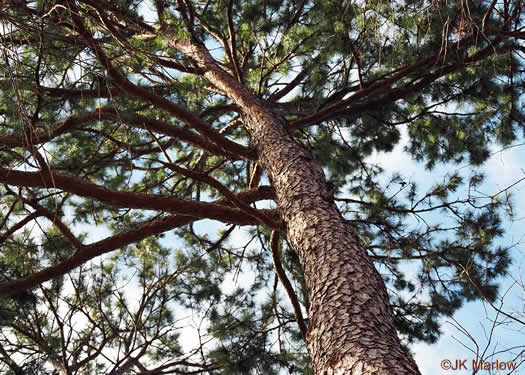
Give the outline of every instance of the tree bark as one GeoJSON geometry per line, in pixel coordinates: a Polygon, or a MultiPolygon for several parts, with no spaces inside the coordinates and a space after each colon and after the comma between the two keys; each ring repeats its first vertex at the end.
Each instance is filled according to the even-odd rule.
{"type": "Polygon", "coordinates": [[[366,374],[420,374],[417,365],[400,342],[393,321],[392,312],[384,282],[374,266],[365,249],[351,228],[344,220],[334,203],[326,199],[327,189],[323,170],[307,151],[295,142],[288,132],[285,120],[266,108],[263,102],[222,69],[203,46],[174,38],[170,40],[171,45],[192,58],[204,72],[204,77],[228,95],[230,99],[242,111],[244,123],[258,152],[258,163],[264,168],[271,183],[275,189],[277,207],[285,226],[284,232],[297,253],[304,270],[310,301],[307,346],[312,359],[315,373],[319,375],[366,374]]]}

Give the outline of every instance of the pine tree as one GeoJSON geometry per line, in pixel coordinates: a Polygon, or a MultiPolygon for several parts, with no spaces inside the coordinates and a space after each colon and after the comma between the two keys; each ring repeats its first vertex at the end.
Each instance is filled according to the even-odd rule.
{"type": "Polygon", "coordinates": [[[415,340],[433,342],[439,337],[439,320],[454,313],[466,301],[497,298],[497,278],[504,275],[510,262],[508,251],[493,242],[503,234],[500,215],[507,202],[475,193],[484,176],[451,173],[424,191],[404,175],[385,176],[381,167],[366,161],[374,152],[391,152],[407,130],[407,152],[431,170],[446,162],[479,166],[489,157],[490,144],[510,145],[523,129],[524,119],[520,109],[523,61],[522,1],[503,1],[386,1],[222,0],[203,2],[180,0],[53,0],[4,2],[0,11],[1,26],[0,169],[0,293],[0,372],[7,374],[144,374],[148,373],[259,374],[419,374],[406,345],[415,340]],[[246,244],[229,240],[241,226],[250,234],[246,244]],[[105,238],[86,236],[96,226],[105,238]],[[406,269],[417,270],[417,281],[407,276],[406,269]],[[181,326],[193,326],[197,332],[190,335],[181,326]]]}

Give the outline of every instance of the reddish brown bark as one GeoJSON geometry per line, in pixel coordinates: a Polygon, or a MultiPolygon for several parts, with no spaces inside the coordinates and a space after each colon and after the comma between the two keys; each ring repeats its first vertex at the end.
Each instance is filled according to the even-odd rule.
{"type": "MultiPolygon", "coordinates": [[[[25,172],[0,168],[0,182],[15,186],[38,187],[60,190],[76,194],[83,197],[92,198],[112,206],[120,207],[155,210],[190,216],[196,218],[208,218],[235,224],[246,225],[260,222],[253,218],[252,211],[248,213],[240,209],[226,206],[222,204],[200,201],[187,200],[158,195],[110,190],[102,186],[87,182],[79,178],[58,174],[52,174],[47,171],[33,172],[25,172]]],[[[257,214],[268,217],[269,224],[273,215],[272,210],[263,210],[256,210],[257,214]]]]}

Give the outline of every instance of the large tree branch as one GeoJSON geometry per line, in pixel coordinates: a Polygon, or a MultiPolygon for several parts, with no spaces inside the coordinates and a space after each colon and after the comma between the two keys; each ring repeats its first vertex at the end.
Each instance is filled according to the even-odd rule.
{"type": "Polygon", "coordinates": [[[2,361],[12,370],[14,375],[22,375],[26,372],[12,359],[12,357],[4,348],[0,342],[0,354],[2,357],[2,361]]]}
{"type": "Polygon", "coordinates": [[[122,112],[113,107],[105,107],[77,116],[72,116],[64,120],[59,121],[57,126],[53,131],[44,130],[31,134],[31,139],[25,135],[18,133],[0,136],[0,143],[12,147],[22,147],[30,144],[34,145],[44,143],[71,130],[79,128],[83,124],[105,120],[111,120],[117,122],[125,123],[132,127],[154,131],[170,137],[177,140],[191,144],[211,154],[223,156],[231,160],[237,160],[241,157],[238,154],[227,151],[206,139],[198,134],[187,129],[176,126],[163,121],[151,118],[134,113],[122,112]]]}
{"type": "MultiPolygon", "coordinates": [[[[53,278],[59,277],[67,273],[94,258],[103,254],[108,253],[151,236],[160,234],[178,227],[186,225],[198,220],[199,217],[178,215],[171,215],[161,218],[155,219],[124,232],[94,243],[84,246],[72,256],[64,261],[21,279],[7,282],[0,284],[0,294],[13,294],[38,285],[53,278]]],[[[248,204],[263,199],[270,199],[273,195],[273,190],[267,186],[237,194],[239,198],[248,204]]],[[[257,225],[258,221],[245,214],[239,210],[240,214],[247,219],[240,225],[257,225]]],[[[213,204],[220,206],[227,204],[226,200],[218,200],[213,204]]],[[[265,210],[276,219],[278,214],[273,210],[265,210]]]]}
{"type": "Polygon", "coordinates": [[[79,98],[83,99],[102,98],[110,98],[124,95],[125,93],[121,89],[113,87],[100,87],[92,89],[85,89],[63,88],[56,88],[43,86],[39,86],[34,90],[51,97],[60,97],[68,99],[72,99],[79,98]]]}
{"type": "Polygon", "coordinates": [[[329,106],[318,112],[289,124],[291,128],[300,128],[316,124],[343,116],[353,116],[368,111],[376,109],[400,99],[402,99],[421,91],[440,78],[454,72],[479,62],[491,55],[505,53],[518,47],[511,45],[504,45],[496,48],[495,46],[503,39],[499,36],[490,44],[484,48],[478,51],[471,56],[460,60],[448,65],[439,67],[434,71],[413,80],[411,84],[395,88],[389,88],[395,83],[415,72],[420,71],[432,65],[431,62],[435,61],[439,56],[438,55],[422,60],[418,63],[403,69],[391,77],[383,80],[378,81],[358,91],[349,98],[329,106]],[[372,99],[359,102],[360,99],[370,96],[374,91],[378,91],[387,89],[386,93],[378,97],[372,99]]]}
{"type": "MultiPolygon", "coordinates": [[[[102,186],[87,182],[79,178],[46,171],[34,172],[26,172],[0,168],[0,182],[10,185],[19,186],[36,187],[52,189],[58,189],[84,197],[93,199],[115,207],[142,209],[147,209],[175,214],[191,216],[195,218],[206,218],[239,225],[253,224],[257,223],[252,216],[239,209],[229,207],[216,203],[187,200],[158,195],[110,190],[102,186]]],[[[258,210],[259,214],[273,216],[273,210],[258,210]]]]}

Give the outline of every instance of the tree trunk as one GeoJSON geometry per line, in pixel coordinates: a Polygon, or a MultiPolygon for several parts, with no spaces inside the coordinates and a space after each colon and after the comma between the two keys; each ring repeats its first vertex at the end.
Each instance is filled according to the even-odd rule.
{"type": "Polygon", "coordinates": [[[417,366],[407,351],[401,345],[394,326],[392,312],[384,283],[363,246],[348,224],[344,220],[334,203],[326,199],[327,190],[325,177],[322,169],[306,150],[295,142],[287,131],[285,120],[263,106],[263,102],[218,66],[205,47],[175,38],[170,39],[171,45],[192,58],[204,71],[204,77],[224,92],[242,111],[244,123],[258,152],[258,162],[264,169],[275,191],[277,207],[285,226],[285,233],[298,255],[304,270],[310,300],[307,346],[312,359],[315,373],[319,375],[368,374],[419,374],[417,366]]]}
{"type": "Polygon", "coordinates": [[[293,141],[283,128],[283,123],[260,108],[251,108],[251,114],[245,123],[257,145],[260,153],[260,161],[275,189],[278,209],[286,226],[286,235],[296,251],[304,270],[310,300],[309,323],[307,338],[308,349],[313,361],[315,373],[320,375],[343,374],[419,374],[417,366],[409,354],[400,344],[394,325],[385,285],[364,248],[349,225],[345,223],[335,204],[326,199],[326,181],[322,170],[303,148],[293,141]]]}

